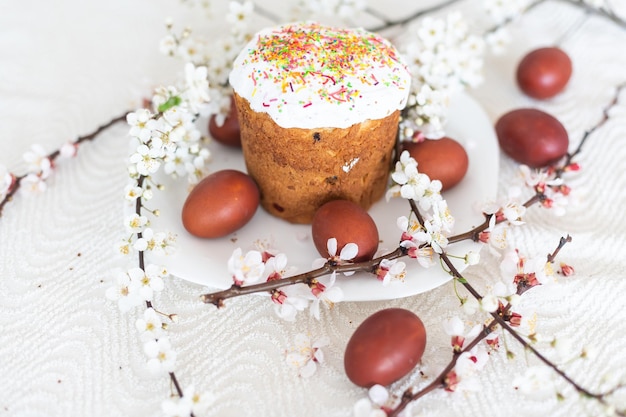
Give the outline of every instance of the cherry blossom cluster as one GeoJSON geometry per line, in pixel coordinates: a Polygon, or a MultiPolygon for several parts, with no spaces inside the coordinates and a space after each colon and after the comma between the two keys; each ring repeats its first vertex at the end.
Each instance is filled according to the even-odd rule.
{"type": "Polygon", "coordinates": [[[307,378],[313,375],[316,371],[318,364],[324,364],[324,355],[321,348],[331,343],[327,337],[321,337],[315,340],[311,339],[310,335],[302,333],[295,335],[295,344],[286,352],[285,359],[288,365],[298,371],[299,376],[307,378]]]}
{"type": "MultiPolygon", "coordinates": [[[[325,305],[330,308],[337,302],[342,301],[344,296],[341,288],[334,286],[336,279],[336,271],[316,278],[309,279],[306,284],[300,283],[272,290],[269,295],[274,304],[276,315],[288,321],[294,321],[297,313],[309,308],[310,314],[320,320],[320,305],[325,305]]],[[[228,261],[228,270],[231,275],[235,286],[246,286],[283,279],[295,273],[295,268],[287,266],[287,258],[285,254],[260,247],[249,251],[244,254],[241,248],[236,248],[228,261]]],[[[358,246],[353,243],[347,243],[337,254],[337,241],[334,237],[327,241],[328,258],[319,258],[313,261],[312,266],[315,269],[323,267],[327,262],[336,265],[349,264],[357,256],[358,246]]],[[[348,271],[345,275],[351,275],[348,271]]]]}
{"type": "Polygon", "coordinates": [[[440,253],[448,246],[447,236],[451,234],[454,226],[454,218],[451,214],[446,201],[441,195],[442,183],[438,180],[431,180],[428,175],[419,172],[417,161],[405,150],[401,154],[391,175],[393,184],[388,190],[386,196],[387,200],[393,197],[401,197],[415,202],[422,211],[422,218],[418,219],[401,216],[397,221],[397,225],[402,231],[401,246],[407,250],[409,256],[418,260],[423,266],[428,267],[433,264],[433,252],[440,253]]]}
{"type": "MultiPolygon", "coordinates": [[[[593,358],[595,350],[591,345],[576,350],[571,341],[561,338],[543,336],[535,331],[536,315],[530,307],[521,303],[521,295],[531,288],[541,285],[554,285],[559,275],[565,277],[572,275],[575,270],[569,265],[561,262],[557,270],[554,265],[557,250],[554,254],[530,259],[522,256],[518,250],[507,249],[501,256],[500,272],[502,279],[493,284],[488,292],[482,295],[473,290],[472,297],[459,297],[466,317],[452,316],[443,322],[444,332],[449,335],[453,361],[432,381],[423,381],[421,386],[410,388],[401,398],[390,395],[386,388],[376,385],[370,388],[367,398],[363,398],[355,403],[352,414],[356,417],[374,417],[410,415],[412,399],[408,401],[403,397],[420,396],[419,392],[426,393],[435,386],[450,392],[470,392],[475,390],[477,376],[492,357],[492,353],[501,349],[502,328],[499,321],[493,320],[488,324],[483,317],[476,317],[477,313],[496,316],[519,336],[527,340],[528,346],[540,347],[544,352],[549,352],[552,358],[541,366],[533,365],[512,380],[513,387],[523,394],[546,397],[559,395],[554,377],[561,373],[554,363],[570,363],[574,360],[593,358]]],[[[516,355],[507,348],[506,357],[512,360],[516,355]]],[[[561,241],[559,249],[567,242],[569,238],[561,241]]],[[[473,287],[466,282],[468,289],[473,287]]],[[[426,376],[429,371],[422,371],[426,376]]],[[[447,256],[444,251],[441,256],[447,256]]]]}
{"type": "Polygon", "coordinates": [[[183,61],[206,67],[211,99],[207,106],[207,114],[216,116],[216,125],[221,126],[230,110],[232,90],[228,82],[228,77],[233,62],[239,52],[252,36],[252,22],[254,15],[254,4],[250,1],[241,2],[232,0],[228,4],[228,11],[224,18],[230,25],[230,30],[218,37],[208,39],[202,36],[194,36],[190,28],[185,28],[178,34],[174,29],[174,24],[170,21],[166,22],[167,35],[160,42],[160,50],[163,54],[177,58],[183,61]]]}
{"type": "Polygon", "coordinates": [[[20,187],[19,192],[25,195],[36,194],[45,191],[47,187],[46,181],[50,176],[54,168],[54,160],[57,156],[65,158],[69,158],[75,156],[79,145],[75,142],[68,142],[61,147],[58,152],[51,154],[47,153],[41,145],[37,144],[33,144],[29,151],[25,152],[22,158],[26,166],[26,171],[23,175],[19,176],[9,171],[6,166],[0,164],[0,203],[3,203],[7,197],[15,191],[19,184],[20,187]]]}
{"type": "Polygon", "coordinates": [[[451,95],[468,87],[473,87],[482,82],[484,42],[481,37],[470,34],[468,26],[459,12],[453,12],[443,19],[428,17],[409,27],[404,41],[399,47],[406,60],[412,75],[412,81],[408,104],[403,114],[400,130],[402,140],[412,140],[417,131],[421,131],[427,138],[436,139],[443,136],[445,121],[451,95]]]}
{"type": "Polygon", "coordinates": [[[145,213],[158,216],[158,210],[150,210],[146,206],[153,196],[155,182],[154,175],[161,171],[174,177],[186,177],[191,184],[197,183],[204,175],[204,167],[210,153],[202,145],[202,137],[194,122],[203,113],[210,98],[209,93],[206,68],[187,63],[185,67],[185,79],[181,86],[158,87],[151,101],[152,109],[139,109],[126,115],[131,143],[135,147],[129,158],[128,168],[130,180],[125,189],[125,197],[133,211],[124,220],[126,234],[116,246],[118,253],[134,260],[129,267],[115,272],[115,284],[106,290],[106,297],[116,303],[122,312],[127,312],[136,307],[145,306],[144,312],[135,322],[146,357],[146,366],[152,373],[169,375],[179,390],[176,396],[165,401],[161,406],[167,416],[188,416],[206,408],[211,402],[211,396],[201,396],[193,391],[193,386],[182,392],[178,386],[174,372],[177,355],[166,332],[168,321],[175,322],[177,315],[162,313],[154,308],[153,303],[165,286],[165,281],[169,276],[167,267],[146,261],[150,254],[169,254],[174,250],[174,238],[170,233],[154,230],[151,226],[149,217],[145,213]]]}
{"type": "MultiPolygon", "coordinates": [[[[535,327],[536,315],[528,306],[521,303],[520,297],[528,290],[539,285],[552,285],[556,283],[558,275],[566,277],[574,274],[574,268],[561,262],[558,269],[553,266],[554,259],[549,256],[530,258],[521,255],[518,249],[508,249],[503,253],[500,269],[502,279],[492,285],[490,291],[482,295],[481,299],[471,298],[472,302],[467,302],[468,298],[462,298],[463,311],[470,316],[465,320],[455,316],[445,323],[445,331],[451,338],[451,345],[454,352],[459,354],[456,366],[446,375],[445,390],[452,391],[471,389],[476,372],[483,368],[490,356],[489,352],[500,348],[500,328],[496,327],[491,328],[483,343],[474,344],[470,349],[466,349],[469,343],[478,337],[483,330],[483,325],[478,325],[465,332],[465,322],[476,322],[476,318],[470,317],[478,311],[496,314],[533,344],[541,346],[544,350],[553,350],[553,360],[565,362],[578,358],[589,358],[593,349],[587,347],[577,352],[568,341],[554,337],[545,337],[537,333],[535,327]]],[[[525,374],[516,376],[513,381],[514,387],[527,394],[550,393],[550,388],[555,394],[553,378],[556,374],[545,367],[530,367],[525,374]],[[542,384],[535,384],[540,377],[542,384]]],[[[507,357],[514,357],[513,353],[507,350],[507,357]]]]}
{"type": "Polygon", "coordinates": [[[485,41],[493,53],[497,54],[502,53],[511,41],[511,37],[507,27],[507,24],[522,16],[524,12],[531,4],[531,0],[484,0],[484,7],[488,15],[495,24],[494,28],[485,34],[485,41]]]}
{"type": "Polygon", "coordinates": [[[191,183],[197,183],[204,175],[203,168],[210,155],[207,149],[201,146],[202,135],[194,123],[196,117],[206,111],[206,104],[209,100],[209,91],[207,81],[207,71],[205,67],[197,67],[189,63],[185,67],[185,82],[183,87],[158,87],[152,100],[154,111],[147,109],[140,109],[127,115],[127,121],[131,128],[129,134],[138,145],[131,155],[129,169],[132,178],[149,177],[163,167],[165,173],[180,177],[186,176],[191,183]]]}

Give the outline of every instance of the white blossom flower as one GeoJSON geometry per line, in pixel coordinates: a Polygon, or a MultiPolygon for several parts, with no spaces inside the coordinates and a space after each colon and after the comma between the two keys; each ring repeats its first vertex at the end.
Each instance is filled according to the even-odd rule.
{"type": "Polygon", "coordinates": [[[530,1],[528,0],[483,0],[484,8],[496,24],[501,24],[508,20],[513,19],[521,15],[523,11],[528,5],[530,1]]]}
{"type": "Polygon", "coordinates": [[[192,414],[191,406],[190,402],[183,398],[173,397],[165,400],[161,403],[161,407],[163,414],[167,417],[188,417],[192,414]]]}
{"type": "Polygon", "coordinates": [[[136,240],[134,244],[134,249],[138,251],[151,251],[159,255],[164,255],[171,254],[174,250],[174,236],[164,232],[155,232],[151,227],[146,227],[142,232],[141,237],[136,240]]]}
{"type": "Polygon", "coordinates": [[[139,267],[135,267],[128,270],[128,274],[131,280],[139,285],[139,294],[142,299],[146,301],[153,301],[154,293],[162,291],[164,287],[163,277],[165,272],[163,268],[153,264],[146,265],[145,271],[139,267]]]}
{"type": "Polygon", "coordinates": [[[556,391],[553,379],[553,373],[551,369],[546,366],[538,365],[527,368],[524,374],[516,376],[513,381],[514,388],[523,394],[539,399],[546,399],[555,395],[556,391]]]}
{"type": "Polygon", "coordinates": [[[482,240],[489,243],[491,248],[498,249],[504,249],[507,245],[507,232],[508,226],[518,226],[524,224],[523,217],[525,213],[526,209],[520,199],[521,191],[518,187],[510,187],[507,191],[507,196],[494,202],[489,202],[483,205],[482,210],[486,215],[491,215],[489,226],[482,240]]]}
{"type": "Polygon", "coordinates": [[[398,162],[396,163],[395,170],[391,176],[396,185],[392,186],[387,192],[386,198],[401,196],[402,198],[415,200],[423,210],[429,210],[433,205],[437,205],[442,199],[440,192],[442,187],[441,181],[437,180],[431,181],[428,175],[418,172],[418,162],[411,157],[408,151],[403,151],[398,162]]]}
{"type": "Polygon", "coordinates": [[[115,251],[121,255],[126,256],[131,254],[134,253],[134,248],[132,244],[131,238],[124,238],[116,242],[114,246],[115,251]]]}
{"type": "Polygon", "coordinates": [[[477,252],[472,251],[468,251],[464,258],[466,264],[470,266],[478,264],[480,260],[480,254],[477,252]]]}
{"type": "Polygon", "coordinates": [[[467,87],[474,87],[483,81],[482,71],[484,55],[484,42],[482,38],[469,34],[469,29],[459,12],[449,14],[445,19],[427,17],[409,27],[405,43],[398,45],[411,70],[412,80],[408,104],[405,110],[404,125],[410,129],[400,131],[402,140],[412,139],[404,133],[420,130],[425,137],[435,139],[443,137],[451,95],[467,87]]]}
{"type": "Polygon", "coordinates": [[[192,413],[195,415],[201,415],[207,412],[210,406],[215,403],[215,396],[210,393],[200,393],[196,391],[193,383],[183,390],[183,394],[182,397],[172,397],[162,402],[161,406],[164,413],[167,417],[188,417],[192,413]]]}
{"type": "Polygon", "coordinates": [[[350,261],[356,257],[358,253],[358,245],[354,243],[348,243],[342,247],[342,248],[338,256],[337,253],[337,242],[336,238],[330,238],[327,242],[327,247],[328,253],[331,258],[337,258],[338,262],[345,261],[350,261]]]}
{"type": "Polygon", "coordinates": [[[143,300],[139,293],[139,283],[135,281],[131,280],[130,276],[125,272],[121,271],[116,271],[116,283],[106,290],[106,297],[112,301],[117,301],[120,311],[125,312],[142,303],[143,300]]]}
{"type": "Polygon", "coordinates": [[[437,225],[437,228],[446,233],[451,233],[455,224],[455,220],[450,211],[446,200],[440,199],[432,204],[432,218],[433,223],[437,225]]]}
{"type": "Polygon", "coordinates": [[[201,415],[207,412],[210,406],[214,404],[216,400],[215,396],[209,392],[198,392],[193,384],[192,384],[183,390],[183,399],[191,403],[191,411],[196,415],[201,415]]]}
{"type": "Polygon", "coordinates": [[[124,190],[125,199],[133,202],[136,200],[140,197],[141,197],[144,192],[143,188],[139,187],[136,182],[133,181],[133,182],[127,185],[124,190]]]}
{"type": "Polygon", "coordinates": [[[134,112],[128,113],[126,117],[126,121],[131,127],[129,132],[130,136],[138,138],[143,143],[147,142],[152,136],[152,132],[157,123],[153,118],[153,114],[147,109],[139,109],[134,112]]]}
{"type": "Polygon", "coordinates": [[[511,36],[509,30],[505,27],[500,27],[492,32],[488,32],[485,37],[485,43],[489,46],[492,53],[496,55],[504,54],[507,46],[511,43],[511,36]]]}
{"type": "Polygon", "coordinates": [[[387,193],[388,197],[399,195],[403,198],[417,200],[423,196],[430,183],[429,177],[425,174],[419,173],[417,168],[418,164],[416,160],[410,156],[409,152],[405,150],[401,153],[400,160],[396,162],[395,169],[391,176],[392,180],[398,185],[391,188],[387,193]]]}
{"type": "Polygon", "coordinates": [[[130,163],[136,165],[136,170],[140,175],[149,176],[157,171],[161,165],[160,159],[162,156],[163,151],[159,148],[150,147],[144,144],[137,146],[136,152],[131,155],[129,159],[130,163]]]}
{"type": "Polygon", "coordinates": [[[178,42],[175,36],[170,33],[162,38],[159,44],[159,50],[162,54],[170,56],[175,56],[178,45],[178,42]]]}
{"type": "Polygon", "coordinates": [[[498,297],[491,293],[485,293],[479,302],[481,310],[491,313],[495,312],[499,306],[499,301],[498,297]]]}
{"type": "Polygon", "coordinates": [[[489,355],[484,346],[485,345],[476,345],[470,350],[460,354],[454,369],[461,383],[457,385],[457,391],[471,391],[477,389],[477,385],[472,383],[476,373],[483,369],[489,359],[489,355]]]}
{"type": "Polygon", "coordinates": [[[185,62],[196,64],[200,64],[205,62],[208,60],[207,47],[206,42],[200,38],[191,36],[191,32],[186,32],[182,38],[179,38],[179,42],[174,54],[185,62]]]}
{"type": "Polygon", "coordinates": [[[137,329],[140,333],[141,340],[146,341],[155,339],[159,339],[163,333],[163,323],[159,314],[152,308],[147,308],[144,312],[143,317],[136,320],[135,324],[137,329]]]}
{"type": "Polygon", "coordinates": [[[144,352],[148,358],[147,365],[148,369],[155,374],[166,372],[173,372],[177,354],[172,348],[169,340],[166,336],[159,339],[146,341],[144,345],[144,352]]]}
{"type": "Polygon", "coordinates": [[[283,253],[279,253],[269,257],[265,263],[265,270],[263,275],[265,280],[269,281],[283,278],[284,276],[290,274],[296,269],[288,266],[288,261],[287,256],[283,253]]]}
{"type": "Polygon", "coordinates": [[[406,249],[409,257],[416,259],[423,268],[428,268],[434,265],[434,251],[431,246],[421,246],[428,241],[428,234],[424,232],[424,229],[416,220],[410,221],[406,216],[402,216],[397,219],[397,225],[403,233],[401,239],[400,246],[406,249]]]}
{"type": "Polygon", "coordinates": [[[30,173],[23,177],[21,181],[21,186],[19,190],[22,195],[28,196],[41,193],[47,189],[47,185],[42,177],[38,175],[30,173]]]}
{"type": "Polygon", "coordinates": [[[254,3],[248,0],[241,3],[237,1],[229,1],[229,10],[226,16],[226,21],[230,23],[233,34],[237,35],[239,34],[246,33],[249,24],[254,11],[254,3]]]}
{"type": "Polygon", "coordinates": [[[164,160],[164,164],[163,168],[165,173],[169,175],[173,175],[175,177],[181,177],[187,174],[187,169],[186,165],[191,157],[188,147],[178,146],[173,151],[169,151],[165,153],[164,160]]]}
{"type": "Polygon", "coordinates": [[[28,151],[23,154],[23,159],[27,164],[27,168],[30,174],[34,174],[43,179],[47,178],[51,172],[52,167],[52,163],[45,150],[40,144],[32,144],[29,151],[28,151]]]}
{"type": "MultiPolygon", "coordinates": [[[[338,264],[343,264],[350,261],[356,257],[358,253],[358,246],[354,243],[349,243],[343,246],[341,250],[339,255],[337,255],[337,239],[333,237],[328,239],[327,244],[327,252],[329,256],[328,258],[319,258],[314,260],[312,264],[312,268],[318,268],[324,265],[329,260],[337,263],[338,264]]],[[[344,273],[347,275],[354,274],[352,273],[344,273]]]]}
{"type": "Polygon", "coordinates": [[[326,337],[322,337],[313,341],[311,340],[310,336],[302,333],[300,333],[295,336],[295,346],[290,349],[287,353],[285,359],[290,366],[298,369],[299,376],[306,378],[310,377],[316,372],[317,364],[322,364],[324,361],[324,355],[321,347],[327,346],[330,340],[326,337]]]}
{"type": "Polygon", "coordinates": [[[559,177],[554,176],[552,172],[547,170],[536,169],[532,170],[529,166],[522,164],[519,167],[520,173],[526,185],[533,188],[548,186],[557,186],[563,184],[563,179],[559,177]]]}
{"type": "Polygon", "coordinates": [[[424,221],[425,232],[422,232],[426,239],[424,240],[432,247],[435,252],[440,254],[443,252],[443,248],[447,247],[448,243],[448,240],[443,231],[440,225],[434,222],[428,220],[424,221]]]}
{"type": "Polygon", "coordinates": [[[381,280],[384,286],[388,285],[393,279],[402,280],[406,277],[406,264],[403,262],[396,259],[391,260],[387,259],[383,259],[380,263],[377,269],[376,274],[378,279],[381,280]]]}
{"type": "Polygon", "coordinates": [[[78,148],[78,144],[73,142],[67,142],[62,145],[59,151],[59,155],[64,158],[71,158],[75,156],[76,156],[78,148]]]}
{"type": "Polygon", "coordinates": [[[336,280],[336,273],[334,272],[329,276],[327,281],[322,278],[315,280],[314,284],[311,287],[311,292],[313,296],[313,300],[310,306],[310,312],[312,316],[319,320],[320,318],[320,304],[325,304],[328,308],[332,308],[334,304],[343,300],[344,296],[342,289],[335,286],[336,280]]]}
{"type": "Polygon", "coordinates": [[[444,322],[443,325],[445,333],[451,336],[451,345],[455,351],[459,351],[463,349],[469,341],[470,342],[479,335],[483,327],[482,325],[475,325],[465,334],[465,324],[458,316],[454,316],[444,322]]]}
{"type": "Polygon", "coordinates": [[[125,219],[124,223],[126,230],[132,233],[138,233],[143,231],[145,226],[149,223],[147,216],[140,215],[136,213],[133,213],[125,219]]]}
{"type": "Polygon", "coordinates": [[[195,114],[209,114],[206,110],[205,104],[210,101],[209,88],[209,84],[207,78],[207,68],[203,66],[196,67],[191,63],[187,63],[185,66],[185,75],[186,87],[182,95],[190,111],[195,114]]]}
{"type": "Polygon", "coordinates": [[[243,256],[241,248],[236,248],[228,261],[228,269],[233,278],[235,284],[240,286],[254,284],[261,280],[265,269],[261,253],[255,250],[249,251],[243,256]]]}
{"type": "Polygon", "coordinates": [[[521,255],[518,250],[510,250],[505,252],[500,265],[500,270],[505,282],[511,282],[517,286],[519,293],[540,284],[547,284],[555,281],[555,274],[551,263],[547,263],[545,256],[528,258],[521,255]]]}
{"type": "Polygon", "coordinates": [[[432,17],[427,17],[422,20],[420,27],[417,30],[418,37],[427,49],[432,49],[439,43],[445,39],[446,22],[441,19],[436,19],[432,17]]]}
{"type": "Polygon", "coordinates": [[[390,396],[386,388],[378,384],[376,384],[368,389],[368,398],[362,398],[356,402],[353,408],[353,417],[386,417],[387,413],[381,408],[384,407],[389,406],[390,396]]]}
{"type": "Polygon", "coordinates": [[[152,199],[153,197],[153,192],[151,188],[148,188],[144,189],[142,194],[141,196],[144,201],[148,201],[152,199]]]}
{"type": "Polygon", "coordinates": [[[308,307],[311,300],[311,292],[308,286],[299,283],[298,285],[288,286],[279,290],[276,296],[272,295],[272,301],[274,301],[274,309],[277,316],[287,321],[294,322],[298,312],[305,310],[308,307]]]}
{"type": "Polygon", "coordinates": [[[476,313],[480,308],[480,304],[479,304],[478,300],[473,297],[466,297],[461,300],[463,312],[468,315],[472,315],[476,313]]]}

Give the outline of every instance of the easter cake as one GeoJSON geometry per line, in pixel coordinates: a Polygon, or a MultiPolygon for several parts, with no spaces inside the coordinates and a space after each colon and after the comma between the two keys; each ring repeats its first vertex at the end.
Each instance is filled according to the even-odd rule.
{"type": "Polygon", "coordinates": [[[229,81],[232,87],[240,125],[242,148],[248,172],[257,183],[261,192],[261,206],[270,213],[293,223],[310,223],[317,208],[330,200],[341,199],[353,201],[366,209],[383,196],[386,190],[401,109],[406,105],[411,75],[394,47],[382,37],[364,30],[336,28],[314,23],[295,23],[262,30],[244,47],[234,62],[229,81]]]}

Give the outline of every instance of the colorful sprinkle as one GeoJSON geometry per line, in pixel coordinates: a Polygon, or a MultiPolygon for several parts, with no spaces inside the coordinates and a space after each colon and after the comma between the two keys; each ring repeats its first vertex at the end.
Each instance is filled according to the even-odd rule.
{"type": "MultiPolygon", "coordinates": [[[[375,67],[383,67],[394,68],[398,66],[397,51],[386,41],[377,35],[361,30],[331,28],[315,23],[283,26],[256,40],[257,47],[251,50],[246,63],[271,62],[278,73],[271,81],[280,85],[283,93],[288,90],[294,92],[294,84],[302,86],[308,85],[335,86],[340,85],[340,89],[330,93],[321,87],[317,92],[320,97],[345,102],[359,97],[358,91],[352,88],[349,82],[344,83],[348,77],[354,77],[356,73],[363,72],[375,67]]],[[[372,75],[376,86],[379,81],[372,75]]],[[[265,79],[271,78],[264,71],[265,79]]],[[[257,81],[253,76],[254,86],[257,81]]]]}

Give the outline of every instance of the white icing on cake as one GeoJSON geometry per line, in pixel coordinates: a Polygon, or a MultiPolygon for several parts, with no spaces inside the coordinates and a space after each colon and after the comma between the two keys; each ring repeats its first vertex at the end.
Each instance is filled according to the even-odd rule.
{"type": "Polygon", "coordinates": [[[389,42],[379,36],[361,29],[345,29],[333,28],[314,23],[285,25],[260,31],[243,49],[234,62],[229,81],[235,92],[249,101],[251,108],[257,112],[266,112],[280,126],[286,128],[345,128],[368,119],[381,119],[404,107],[408,96],[411,77],[409,71],[396,50],[389,42]]]}

